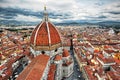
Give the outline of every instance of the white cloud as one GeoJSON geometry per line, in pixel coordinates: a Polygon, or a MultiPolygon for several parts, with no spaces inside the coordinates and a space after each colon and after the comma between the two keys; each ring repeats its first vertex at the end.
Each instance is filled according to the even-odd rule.
{"type": "Polygon", "coordinates": [[[63,21],[60,19],[54,19],[50,18],[50,21],[60,23],[63,21]]]}
{"type": "MultiPolygon", "coordinates": [[[[112,15],[109,13],[107,12],[114,11],[119,11],[120,13],[120,6],[119,8],[117,7],[120,3],[120,1],[118,0],[3,0],[5,1],[0,3],[0,7],[7,7],[18,8],[29,9],[33,11],[43,11],[43,7],[45,3],[47,6],[47,8],[48,12],[53,11],[51,12],[57,13],[66,14],[66,13],[70,15],[72,17],[69,19],[76,20],[80,20],[89,19],[93,20],[93,18],[87,18],[87,16],[93,17],[97,17],[103,15],[109,18],[105,18],[108,19],[116,20],[114,19],[120,20],[120,18],[117,16],[112,15]]],[[[19,15],[14,19],[18,20],[33,21],[31,20],[36,21],[41,20],[36,17],[20,15],[19,15]]],[[[53,20],[53,22],[56,20],[56,22],[60,22],[63,20],[58,19],[52,19],[51,21],[53,20]]],[[[101,19],[104,20],[106,19],[101,19]]],[[[65,20],[67,20],[66,18],[65,20]]]]}
{"type": "Polygon", "coordinates": [[[35,22],[40,21],[42,20],[34,16],[26,16],[22,15],[18,15],[13,18],[13,19],[17,21],[24,21],[28,22],[26,21],[31,22],[35,22]]]}

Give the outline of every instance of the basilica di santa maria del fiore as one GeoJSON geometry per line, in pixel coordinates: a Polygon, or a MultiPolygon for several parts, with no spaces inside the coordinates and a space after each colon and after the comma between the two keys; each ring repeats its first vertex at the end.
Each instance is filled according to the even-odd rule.
{"type": "Polygon", "coordinates": [[[30,46],[31,55],[35,56],[34,57],[34,59],[28,65],[21,73],[18,77],[17,80],[61,80],[61,79],[69,77],[73,72],[73,67],[74,63],[72,58],[68,50],[63,48],[62,43],[61,37],[59,32],[52,22],[49,20],[48,15],[46,8],[45,6],[44,8],[44,14],[43,19],[36,27],[33,31],[31,37],[30,44],[31,48],[30,46]]]}

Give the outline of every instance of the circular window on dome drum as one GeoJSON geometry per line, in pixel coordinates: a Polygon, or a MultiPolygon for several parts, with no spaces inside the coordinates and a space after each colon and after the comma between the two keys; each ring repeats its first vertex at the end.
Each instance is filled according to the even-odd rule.
{"type": "Polygon", "coordinates": [[[59,51],[57,50],[59,49],[55,49],[55,52],[59,51]]]}
{"type": "Polygon", "coordinates": [[[42,54],[45,54],[45,51],[41,51],[42,54]]]}

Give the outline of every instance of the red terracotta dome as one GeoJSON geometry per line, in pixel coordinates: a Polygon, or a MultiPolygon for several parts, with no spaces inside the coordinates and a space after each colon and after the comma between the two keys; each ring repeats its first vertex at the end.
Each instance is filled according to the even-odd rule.
{"type": "Polygon", "coordinates": [[[63,52],[62,57],[66,57],[70,56],[69,52],[67,51],[69,50],[63,49],[63,52]]]}
{"type": "Polygon", "coordinates": [[[48,19],[48,17],[46,12],[45,10],[43,21],[39,24],[37,26],[33,31],[32,33],[30,42],[32,47],[37,50],[50,50],[55,49],[61,46],[61,39],[58,31],[55,27],[48,19]]]}

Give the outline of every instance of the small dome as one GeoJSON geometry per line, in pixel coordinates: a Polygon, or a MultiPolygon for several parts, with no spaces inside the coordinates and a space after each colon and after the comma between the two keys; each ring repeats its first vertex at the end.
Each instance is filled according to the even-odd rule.
{"type": "Polygon", "coordinates": [[[68,57],[70,55],[68,51],[69,50],[63,49],[63,52],[62,57],[68,57]]]}
{"type": "Polygon", "coordinates": [[[58,61],[62,59],[62,56],[60,55],[56,55],[54,59],[56,61],[58,61]]]}

